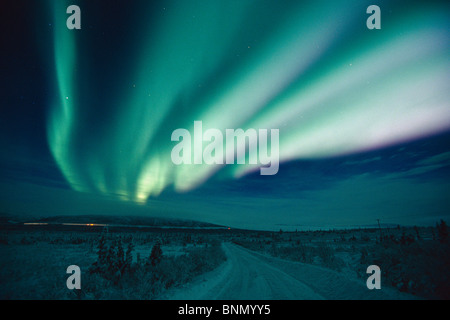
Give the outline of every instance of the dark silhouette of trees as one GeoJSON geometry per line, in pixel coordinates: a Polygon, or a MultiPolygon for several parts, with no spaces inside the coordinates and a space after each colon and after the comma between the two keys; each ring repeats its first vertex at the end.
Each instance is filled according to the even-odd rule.
{"type": "Polygon", "coordinates": [[[446,242],[448,238],[448,228],[444,220],[441,219],[440,221],[441,222],[436,225],[438,236],[438,240],[442,243],[446,242]]]}
{"type": "Polygon", "coordinates": [[[157,239],[151,251],[151,253],[149,257],[149,261],[152,266],[155,266],[159,264],[161,260],[163,253],[161,247],[161,240],[159,239],[157,239]]]}

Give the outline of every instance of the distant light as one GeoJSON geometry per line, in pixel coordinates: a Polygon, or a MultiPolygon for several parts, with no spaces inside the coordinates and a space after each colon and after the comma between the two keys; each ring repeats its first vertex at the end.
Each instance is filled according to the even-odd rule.
{"type": "Polygon", "coordinates": [[[48,223],[24,223],[24,225],[48,225],[48,223]]]}

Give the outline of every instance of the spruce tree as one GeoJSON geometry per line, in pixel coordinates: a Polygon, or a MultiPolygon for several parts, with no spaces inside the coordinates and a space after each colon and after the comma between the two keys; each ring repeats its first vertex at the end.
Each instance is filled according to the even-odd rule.
{"type": "Polygon", "coordinates": [[[123,266],[124,268],[125,260],[125,255],[121,240],[119,237],[119,240],[117,242],[117,251],[116,266],[116,270],[118,270],[122,271],[123,266]]]}
{"type": "Polygon", "coordinates": [[[116,264],[117,258],[117,256],[115,248],[116,246],[116,241],[114,241],[109,247],[107,254],[107,266],[108,274],[111,276],[115,274],[116,268],[117,262],[116,264]]]}
{"type": "Polygon", "coordinates": [[[441,243],[445,242],[448,237],[448,228],[444,220],[441,219],[439,224],[436,226],[438,234],[438,238],[441,243]]]}
{"type": "Polygon", "coordinates": [[[150,262],[152,266],[155,266],[160,263],[163,253],[161,247],[161,243],[160,239],[157,239],[151,251],[151,253],[149,257],[150,262]]]}
{"type": "Polygon", "coordinates": [[[134,248],[133,243],[134,242],[130,241],[127,248],[125,260],[125,269],[130,269],[132,265],[132,252],[134,248]]]}
{"type": "Polygon", "coordinates": [[[141,265],[141,261],[142,263],[140,253],[137,253],[136,260],[137,265],[141,265]]]}
{"type": "Polygon", "coordinates": [[[107,248],[105,236],[104,237],[103,233],[98,242],[98,249],[97,253],[98,257],[97,259],[96,266],[97,266],[96,271],[102,273],[106,271],[107,267],[107,260],[108,248],[107,248]]]}

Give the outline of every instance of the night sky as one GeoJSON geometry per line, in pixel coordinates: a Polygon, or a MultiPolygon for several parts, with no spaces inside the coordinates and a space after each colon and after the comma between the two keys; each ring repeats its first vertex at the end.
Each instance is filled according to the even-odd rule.
{"type": "Polygon", "coordinates": [[[374,225],[377,219],[386,224],[433,225],[440,219],[450,220],[450,6],[443,1],[325,1],[274,0],[83,1],[18,1],[2,4],[0,72],[0,212],[17,216],[83,215],[87,214],[163,216],[198,220],[230,226],[255,229],[286,230],[374,225]],[[259,165],[174,165],[171,160],[171,133],[179,127],[192,131],[196,120],[203,122],[204,129],[279,129],[280,168],[276,176],[259,175],[259,165]],[[366,7],[376,3],[381,9],[381,30],[368,30],[366,7]],[[81,8],[81,30],[68,30],[66,8],[73,3],[81,8]]]}

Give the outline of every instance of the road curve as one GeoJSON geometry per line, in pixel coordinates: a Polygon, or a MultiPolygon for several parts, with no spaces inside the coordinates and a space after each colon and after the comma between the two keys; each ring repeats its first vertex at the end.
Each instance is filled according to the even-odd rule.
{"type": "Polygon", "coordinates": [[[263,261],[257,256],[246,250],[236,245],[225,243],[223,247],[228,259],[226,263],[216,270],[206,275],[199,282],[190,284],[175,293],[168,299],[183,300],[201,300],[205,299],[220,300],[242,300],[246,299],[263,300],[274,300],[281,299],[285,300],[300,299],[324,299],[321,295],[317,293],[309,287],[281,270],[272,266],[268,263],[263,261]]]}
{"type": "Polygon", "coordinates": [[[349,279],[339,273],[332,270],[297,262],[288,261],[263,255],[230,243],[224,243],[223,248],[227,256],[227,261],[215,270],[199,277],[191,283],[187,284],[183,287],[173,291],[163,299],[184,300],[311,300],[334,299],[415,299],[415,297],[401,293],[389,288],[382,288],[382,290],[368,290],[365,284],[365,279],[349,279]]]}

